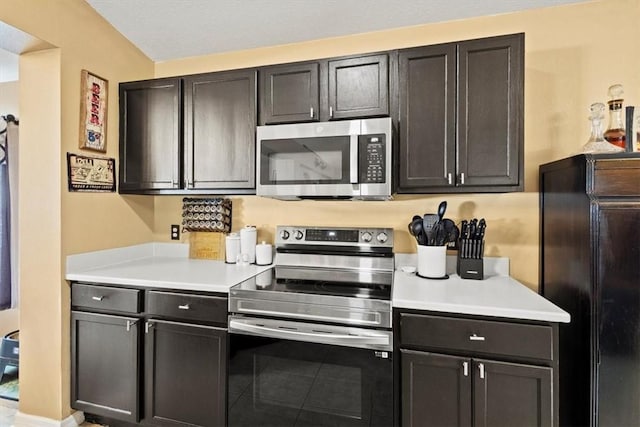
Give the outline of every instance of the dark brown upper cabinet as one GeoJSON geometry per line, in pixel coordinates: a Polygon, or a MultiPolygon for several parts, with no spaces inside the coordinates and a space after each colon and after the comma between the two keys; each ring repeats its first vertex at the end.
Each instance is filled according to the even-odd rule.
{"type": "Polygon", "coordinates": [[[318,62],[289,64],[266,67],[261,70],[261,78],[260,83],[262,88],[260,101],[262,122],[264,124],[318,121],[320,112],[319,90],[319,70],[320,66],[318,62]]]}
{"type": "Polygon", "coordinates": [[[357,118],[389,115],[389,53],[382,53],[321,60],[309,62],[286,64],[264,67],[260,69],[260,124],[293,123],[357,118]]]}
{"type": "Polygon", "coordinates": [[[389,67],[388,54],[381,54],[351,58],[329,60],[328,67],[328,86],[329,120],[374,116],[384,116],[389,115],[389,67]]]}
{"type": "Polygon", "coordinates": [[[120,116],[120,145],[119,188],[121,192],[132,192],[150,190],[166,190],[177,189],[181,187],[182,119],[182,87],[180,78],[168,78],[126,83],[122,83],[119,88],[120,116]]]}
{"type": "Polygon", "coordinates": [[[172,78],[158,79],[120,84],[120,162],[119,191],[123,193],[146,194],[186,194],[195,193],[218,194],[255,194],[255,129],[257,122],[257,69],[245,69],[172,78]]]}
{"type": "Polygon", "coordinates": [[[399,54],[399,150],[398,193],[494,192],[522,191],[523,183],[524,33],[401,50],[399,54]]]}
{"type": "Polygon", "coordinates": [[[185,98],[185,152],[186,190],[196,189],[232,191],[237,190],[255,189],[255,157],[256,97],[256,86],[257,72],[253,69],[220,72],[184,77],[185,98]]]}

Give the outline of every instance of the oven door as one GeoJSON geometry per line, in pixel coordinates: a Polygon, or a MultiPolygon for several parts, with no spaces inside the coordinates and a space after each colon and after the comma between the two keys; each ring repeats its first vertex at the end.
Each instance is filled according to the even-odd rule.
{"type": "MultiPolygon", "coordinates": [[[[307,324],[300,329],[295,325],[302,322],[282,322],[272,319],[249,319],[249,327],[232,317],[229,324],[230,354],[228,389],[228,425],[232,427],[266,425],[283,427],[316,425],[393,426],[393,407],[392,352],[347,346],[349,333],[339,331],[326,325],[312,325],[312,330],[306,330],[307,324]],[[308,342],[305,336],[312,336],[308,342]]],[[[358,344],[366,347],[370,344],[378,347],[384,339],[372,329],[369,337],[363,336],[358,344]]]]}
{"type": "Polygon", "coordinates": [[[358,183],[358,137],[360,130],[360,121],[335,122],[337,123],[263,126],[258,127],[257,134],[258,145],[257,154],[257,195],[286,198],[309,197],[355,197],[360,195],[360,187],[358,183]]]}

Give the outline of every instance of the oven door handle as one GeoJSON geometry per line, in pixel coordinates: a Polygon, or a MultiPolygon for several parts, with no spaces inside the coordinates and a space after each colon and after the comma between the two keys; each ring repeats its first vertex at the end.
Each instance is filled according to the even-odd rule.
{"type": "MultiPolygon", "coordinates": [[[[271,327],[255,324],[242,320],[230,319],[228,324],[229,332],[240,331],[255,335],[276,338],[289,339],[335,345],[343,345],[348,346],[351,344],[355,346],[367,345],[384,346],[391,346],[391,338],[389,334],[381,334],[367,331],[366,333],[360,335],[348,333],[328,333],[320,331],[304,331],[296,330],[290,327],[271,327]]],[[[318,329],[322,328],[322,325],[317,325],[318,329]]]]}

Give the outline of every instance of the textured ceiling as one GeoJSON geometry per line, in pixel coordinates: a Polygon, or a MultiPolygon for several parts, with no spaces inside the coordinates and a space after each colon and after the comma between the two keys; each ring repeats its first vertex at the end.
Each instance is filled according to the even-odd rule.
{"type": "Polygon", "coordinates": [[[91,6],[151,59],[157,62],[195,56],[368,32],[421,24],[446,21],[582,2],[581,0],[339,0],[86,0],[91,6]]]}

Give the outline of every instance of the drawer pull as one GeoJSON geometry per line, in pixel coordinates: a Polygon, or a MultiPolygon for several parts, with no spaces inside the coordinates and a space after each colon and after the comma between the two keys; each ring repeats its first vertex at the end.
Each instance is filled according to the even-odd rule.
{"type": "Polygon", "coordinates": [[[483,363],[479,363],[478,368],[479,366],[479,371],[480,379],[484,379],[485,377],[485,368],[483,363]]]}
{"type": "Polygon", "coordinates": [[[468,362],[463,362],[463,374],[466,378],[469,374],[468,365],[468,362]]]}
{"type": "Polygon", "coordinates": [[[102,301],[104,297],[102,296],[94,296],[93,295],[92,300],[98,301],[102,301]]]}
{"type": "Polygon", "coordinates": [[[310,118],[314,118],[314,108],[312,107],[310,107],[310,118]]]}
{"type": "Polygon", "coordinates": [[[468,340],[473,341],[485,341],[485,337],[481,336],[476,336],[478,335],[474,334],[468,338],[470,339],[468,340]]]}
{"type": "Polygon", "coordinates": [[[145,334],[148,334],[150,329],[150,328],[154,326],[154,324],[150,322],[145,322],[145,334]]]}
{"type": "Polygon", "coordinates": [[[188,310],[190,309],[189,304],[185,304],[183,305],[179,305],[178,308],[182,310],[188,310]]]}

